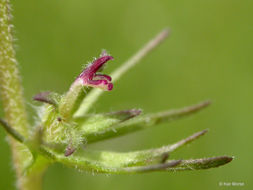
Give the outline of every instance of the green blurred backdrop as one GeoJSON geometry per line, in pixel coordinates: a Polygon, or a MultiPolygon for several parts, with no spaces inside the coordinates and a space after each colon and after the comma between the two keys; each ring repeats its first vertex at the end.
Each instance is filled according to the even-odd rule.
{"type": "MultiPolygon", "coordinates": [[[[231,189],[232,187],[219,187],[219,182],[242,182],[246,184],[242,187],[233,187],[235,189],[253,189],[252,139],[253,127],[253,56],[252,52],[253,44],[253,0],[247,0],[177,0],[130,0],[126,1],[118,0],[44,0],[38,1],[30,0],[12,1],[17,49],[17,55],[20,65],[28,108],[32,111],[31,97],[38,92],[45,90],[50,90],[60,92],[66,91],[75,77],[81,70],[81,66],[99,54],[102,48],[106,49],[115,57],[115,61],[108,66],[105,72],[108,73],[117,67],[137,50],[147,41],[163,28],[169,26],[172,31],[171,37],[125,76],[115,86],[114,90],[105,94],[91,111],[98,112],[117,110],[129,108],[143,108],[145,112],[152,112],[189,105],[210,98],[213,102],[211,107],[191,117],[109,141],[92,145],[92,148],[125,151],[156,147],[177,141],[199,130],[209,128],[210,132],[203,138],[171,155],[175,158],[193,158],[222,155],[232,155],[236,157],[233,162],[223,167],[204,171],[173,173],[162,172],[136,175],[93,175],[79,172],[60,165],[55,165],[49,168],[44,179],[44,190],[80,190],[113,189],[117,190],[162,189],[203,189],[207,190],[224,189],[231,189]]],[[[0,145],[1,149],[0,164],[0,190],[14,190],[14,173],[12,169],[10,151],[5,139],[5,132],[0,128],[0,145]]]]}

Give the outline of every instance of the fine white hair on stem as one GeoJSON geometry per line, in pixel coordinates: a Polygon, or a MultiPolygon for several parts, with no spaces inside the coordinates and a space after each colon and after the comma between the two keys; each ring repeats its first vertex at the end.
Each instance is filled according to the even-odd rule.
{"type": "MultiPolygon", "coordinates": [[[[170,32],[170,30],[168,29],[164,29],[159,33],[139,50],[138,52],[131,57],[125,62],[109,76],[112,76],[113,82],[115,82],[124,74],[134,66],[142,59],[146,56],[167,38],[170,32]]],[[[104,92],[98,89],[92,89],[90,92],[83,101],[74,116],[77,117],[81,116],[87,113],[91,107],[102,94],[104,92]]]]}

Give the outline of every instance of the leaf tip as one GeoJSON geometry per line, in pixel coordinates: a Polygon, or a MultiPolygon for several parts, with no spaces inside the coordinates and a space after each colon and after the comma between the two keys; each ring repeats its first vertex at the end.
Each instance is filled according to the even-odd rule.
{"type": "Polygon", "coordinates": [[[223,156],[224,165],[225,164],[226,164],[230,162],[234,159],[234,156],[223,156]]]}
{"type": "Polygon", "coordinates": [[[33,100],[36,101],[44,103],[50,104],[55,106],[57,104],[55,100],[55,97],[53,97],[57,95],[56,94],[48,91],[44,92],[41,92],[37,94],[33,97],[33,100]]]}

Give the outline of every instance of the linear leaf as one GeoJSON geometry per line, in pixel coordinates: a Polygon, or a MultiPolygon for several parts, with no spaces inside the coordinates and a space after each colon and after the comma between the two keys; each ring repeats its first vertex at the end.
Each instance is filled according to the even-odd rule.
{"type": "Polygon", "coordinates": [[[84,150],[77,154],[79,156],[84,156],[89,159],[92,160],[99,160],[101,163],[115,167],[119,167],[140,166],[147,165],[165,162],[169,157],[170,153],[171,153],[177,149],[197,139],[201,136],[202,136],[208,132],[207,130],[203,130],[203,131],[198,132],[176,143],[158,148],[138,151],[126,152],[118,152],[102,151],[98,151],[84,150]]]}
{"type": "Polygon", "coordinates": [[[100,127],[96,132],[94,127],[89,127],[89,123],[84,123],[82,129],[83,137],[87,139],[88,143],[96,142],[101,140],[115,137],[129,133],[139,130],[147,128],[164,122],[169,122],[174,120],[194,113],[206,107],[210,104],[210,101],[205,101],[198,104],[191,106],[179,109],[152,114],[141,115],[117,124],[107,125],[107,127],[103,128],[100,127]],[[92,129],[94,130],[89,130],[92,129]]]}

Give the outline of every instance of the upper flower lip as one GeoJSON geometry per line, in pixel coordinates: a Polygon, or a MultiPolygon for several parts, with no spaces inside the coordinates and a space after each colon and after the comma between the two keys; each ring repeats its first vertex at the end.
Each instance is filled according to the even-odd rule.
{"type": "Polygon", "coordinates": [[[115,59],[113,57],[103,53],[103,55],[98,58],[85,68],[81,74],[79,75],[78,79],[82,79],[81,80],[84,86],[87,86],[99,88],[105,90],[112,90],[113,86],[113,85],[111,82],[112,78],[110,76],[102,74],[98,74],[96,73],[99,69],[103,68],[102,67],[107,61],[115,59]]]}

